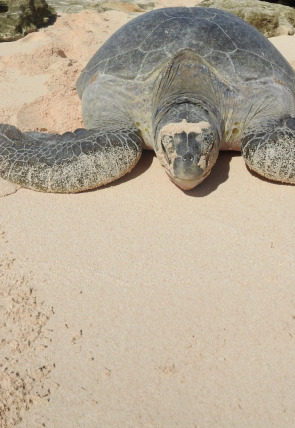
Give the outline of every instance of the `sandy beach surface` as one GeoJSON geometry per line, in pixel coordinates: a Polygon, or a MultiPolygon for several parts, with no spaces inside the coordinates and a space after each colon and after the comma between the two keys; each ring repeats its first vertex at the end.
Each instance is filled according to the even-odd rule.
{"type": "MultiPolygon", "coordinates": [[[[135,427],[154,428],[232,427],[279,428],[294,427],[295,413],[295,186],[271,183],[250,173],[239,154],[222,153],[210,176],[193,191],[185,193],[172,184],[151,152],[145,152],[136,168],[128,175],[114,183],[94,191],[71,195],[46,194],[20,188],[0,180],[0,427],[61,428],[135,427]]],[[[15,42],[0,44],[0,121],[18,126],[22,130],[39,130],[51,132],[71,131],[83,125],[75,81],[91,56],[112,33],[140,12],[110,11],[102,13],[85,10],[75,14],[59,16],[55,24],[15,42]]],[[[295,36],[282,36],[271,40],[295,68],[295,36]]],[[[181,4],[169,1],[157,3],[157,7],[181,4]]]]}

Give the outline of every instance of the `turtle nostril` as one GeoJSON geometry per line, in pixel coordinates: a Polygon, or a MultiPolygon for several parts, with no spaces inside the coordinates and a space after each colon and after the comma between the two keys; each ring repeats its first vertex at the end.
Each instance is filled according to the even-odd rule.
{"type": "Polygon", "coordinates": [[[192,162],[194,160],[194,156],[190,153],[186,153],[182,158],[183,161],[186,162],[192,162]]]}

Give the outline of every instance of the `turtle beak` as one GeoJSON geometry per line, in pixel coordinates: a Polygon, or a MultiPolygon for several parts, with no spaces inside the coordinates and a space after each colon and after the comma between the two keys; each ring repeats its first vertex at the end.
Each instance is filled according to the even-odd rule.
{"type": "Polygon", "coordinates": [[[195,155],[189,152],[181,156],[176,156],[173,160],[165,169],[171,181],[183,190],[191,190],[203,181],[209,174],[212,168],[208,167],[209,160],[205,156],[195,155]]]}
{"type": "Polygon", "coordinates": [[[191,180],[182,179],[174,177],[166,170],[167,174],[172,182],[178,187],[183,190],[185,191],[190,190],[194,188],[199,184],[208,176],[210,171],[209,171],[203,175],[195,179],[191,180]]]}

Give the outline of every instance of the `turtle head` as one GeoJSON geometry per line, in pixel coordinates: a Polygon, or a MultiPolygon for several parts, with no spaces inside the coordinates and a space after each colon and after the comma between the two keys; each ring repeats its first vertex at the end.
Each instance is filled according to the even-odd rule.
{"type": "Polygon", "coordinates": [[[174,107],[166,113],[160,121],[157,129],[155,143],[155,151],[158,158],[172,181],[179,187],[184,190],[189,190],[193,188],[203,181],[209,174],[218,157],[220,139],[218,129],[208,112],[203,110],[200,115],[200,107],[192,105],[182,104],[174,107]]]}

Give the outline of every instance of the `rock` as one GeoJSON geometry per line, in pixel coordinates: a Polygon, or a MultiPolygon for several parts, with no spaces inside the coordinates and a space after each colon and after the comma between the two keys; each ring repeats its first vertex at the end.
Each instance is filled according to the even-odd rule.
{"type": "Polygon", "coordinates": [[[48,4],[54,8],[58,13],[65,14],[63,13],[70,14],[80,12],[81,10],[90,9],[95,10],[100,13],[110,10],[116,10],[126,12],[145,12],[154,8],[156,3],[147,0],[94,0],[47,0],[48,4]]]}
{"type": "Polygon", "coordinates": [[[34,31],[38,28],[48,24],[54,20],[55,15],[52,9],[51,10],[45,0],[0,0],[0,41],[10,41],[18,39],[29,33],[34,31]]]}
{"type": "Polygon", "coordinates": [[[248,22],[259,30],[263,34],[268,37],[283,35],[293,35],[295,32],[295,11],[293,8],[278,4],[275,4],[258,0],[204,0],[196,6],[219,8],[232,13],[238,16],[248,22]]]}

